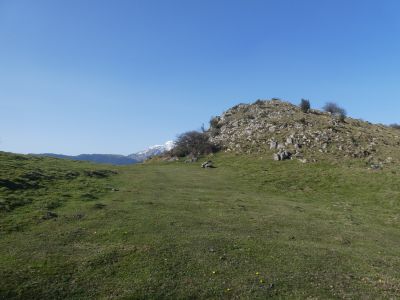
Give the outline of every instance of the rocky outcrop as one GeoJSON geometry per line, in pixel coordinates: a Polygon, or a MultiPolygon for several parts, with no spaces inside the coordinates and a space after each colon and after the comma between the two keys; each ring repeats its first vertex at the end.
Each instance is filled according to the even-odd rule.
{"type": "Polygon", "coordinates": [[[280,161],[292,158],[300,159],[304,162],[325,158],[341,159],[346,158],[356,158],[366,160],[370,165],[388,161],[387,157],[391,157],[390,163],[394,163],[400,144],[400,131],[383,125],[376,125],[365,121],[346,118],[343,122],[329,113],[311,109],[308,113],[302,112],[300,108],[292,104],[278,100],[258,101],[252,104],[238,104],[212,120],[209,132],[211,141],[219,146],[227,152],[254,153],[272,152],[273,158],[280,161]]]}

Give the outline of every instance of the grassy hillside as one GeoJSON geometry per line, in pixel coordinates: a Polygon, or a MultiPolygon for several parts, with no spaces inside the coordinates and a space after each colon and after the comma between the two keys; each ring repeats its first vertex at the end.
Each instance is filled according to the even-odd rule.
{"type": "Polygon", "coordinates": [[[0,298],[48,299],[53,298],[172,298],[257,298],[362,299],[395,298],[400,294],[400,177],[395,169],[367,170],[362,162],[355,160],[342,165],[318,163],[302,164],[297,161],[274,162],[269,157],[241,156],[218,154],[212,158],[217,169],[201,169],[198,164],[187,164],[180,162],[159,162],[123,167],[110,167],[119,174],[103,171],[109,167],[84,163],[0,154],[0,189],[1,208],[0,217],[0,298]],[[28,176],[34,171],[43,175],[28,176]]]}

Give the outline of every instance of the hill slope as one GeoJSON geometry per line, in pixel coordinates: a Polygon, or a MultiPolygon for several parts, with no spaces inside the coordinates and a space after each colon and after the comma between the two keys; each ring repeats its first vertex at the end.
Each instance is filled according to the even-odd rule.
{"type": "Polygon", "coordinates": [[[0,282],[0,298],[48,299],[53,298],[231,298],[263,299],[267,298],[354,299],[396,298],[400,290],[400,233],[399,216],[400,178],[396,170],[368,170],[355,160],[342,165],[325,163],[301,164],[295,161],[276,162],[265,156],[219,154],[212,157],[217,169],[202,169],[196,164],[185,164],[181,162],[153,163],[113,168],[118,174],[109,173],[92,164],[4,154],[0,155],[2,185],[0,193],[3,202],[9,199],[31,199],[24,205],[0,211],[0,272],[3,276],[0,282]],[[30,178],[41,186],[32,188],[11,189],[4,184],[5,180],[20,184],[30,178]],[[61,201],[50,210],[58,216],[47,215],[47,201],[61,201]],[[92,175],[101,170],[107,177],[92,175]],[[33,176],[29,175],[34,169],[42,175],[33,176]]]}
{"type": "Polygon", "coordinates": [[[298,106],[278,100],[263,101],[259,100],[252,104],[240,104],[226,111],[219,117],[213,118],[210,130],[211,140],[229,152],[246,153],[267,153],[271,154],[286,150],[292,153],[295,157],[312,161],[321,159],[328,160],[341,160],[351,158],[363,159],[369,165],[398,164],[400,160],[400,131],[383,125],[378,125],[363,121],[347,118],[342,123],[329,113],[313,110],[307,113],[302,112],[298,106]]]}
{"type": "Polygon", "coordinates": [[[140,161],[130,157],[121,155],[109,154],[82,154],[74,156],[65,155],[61,154],[47,153],[37,154],[36,156],[50,157],[63,159],[83,161],[88,161],[102,164],[125,165],[134,164],[140,161]]]}

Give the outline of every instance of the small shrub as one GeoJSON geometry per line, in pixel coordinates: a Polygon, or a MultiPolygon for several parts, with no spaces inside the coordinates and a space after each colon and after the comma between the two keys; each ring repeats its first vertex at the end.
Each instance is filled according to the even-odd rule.
{"type": "Polygon", "coordinates": [[[82,195],[81,196],[82,200],[86,201],[90,201],[98,199],[98,197],[90,193],[86,193],[82,195]]]}
{"type": "Polygon", "coordinates": [[[212,117],[210,120],[209,125],[210,123],[210,128],[220,128],[219,122],[219,118],[217,117],[212,117]]]}
{"type": "Polygon", "coordinates": [[[210,127],[210,133],[211,137],[215,137],[219,135],[221,131],[220,128],[216,128],[212,127],[211,129],[210,127]]]}
{"type": "Polygon", "coordinates": [[[1,199],[0,197],[0,211],[4,211],[8,212],[13,210],[18,207],[19,207],[32,203],[32,199],[18,198],[13,196],[9,196],[5,199],[1,199]]]}
{"type": "Polygon", "coordinates": [[[173,156],[184,157],[190,154],[198,156],[199,155],[209,154],[218,151],[217,147],[209,141],[209,137],[207,133],[195,131],[189,131],[178,136],[175,145],[170,154],[173,156]]]}
{"type": "Polygon", "coordinates": [[[44,205],[45,208],[49,210],[50,210],[60,207],[61,205],[60,201],[56,200],[49,200],[51,201],[47,201],[44,205]]]}
{"type": "Polygon", "coordinates": [[[301,99],[300,105],[299,105],[302,111],[305,113],[309,112],[309,111],[311,107],[310,105],[310,101],[305,99],[301,99]]]}
{"type": "Polygon", "coordinates": [[[329,112],[333,115],[339,118],[339,120],[344,121],[345,118],[347,114],[345,109],[342,108],[335,103],[331,102],[327,102],[329,103],[326,103],[324,107],[323,106],[324,111],[329,112]]]}
{"type": "Polygon", "coordinates": [[[58,218],[58,214],[54,212],[50,211],[47,211],[42,217],[43,220],[50,220],[56,218],[58,218]]]}
{"type": "Polygon", "coordinates": [[[102,203],[96,203],[95,205],[94,203],[94,208],[97,209],[102,209],[106,207],[106,205],[102,203]]]}
{"type": "Polygon", "coordinates": [[[105,178],[115,174],[117,174],[117,172],[110,170],[88,170],[84,171],[85,175],[89,177],[100,178],[105,178]]]}
{"type": "Polygon", "coordinates": [[[298,122],[299,122],[304,125],[308,124],[307,123],[306,118],[303,117],[299,119],[298,122]]]}

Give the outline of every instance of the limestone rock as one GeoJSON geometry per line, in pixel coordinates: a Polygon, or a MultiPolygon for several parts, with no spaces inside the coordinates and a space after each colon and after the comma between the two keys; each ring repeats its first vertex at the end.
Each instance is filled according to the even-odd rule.
{"type": "Polygon", "coordinates": [[[214,166],[213,167],[213,162],[210,160],[207,161],[202,163],[201,167],[204,168],[213,168],[214,166]]]}
{"type": "Polygon", "coordinates": [[[291,159],[292,155],[292,153],[288,151],[284,150],[282,150],[277,153],[276,152],[273,156],[273,159],[277,161],[281,161],[289,159],[291,159]]]}
{"type": "Polygon", "coordinates": [[[227,151],[241,153],[250,153],[275,152],[273,159],[282,160],[281,154],[285,151],[293,153],[301,149],[302,156],[292,155],[297,158],[306,159],[311,162],[315,158],[321,159],[326,158],[338,160],[349,159],[361,159],[369,162],[372,155],[375,161],[391,162],[397,162],[400,158],[397,151],[400,145],[399,136],[394,134],[392,129],[383,125],[377,125],[347,117],[344,122],[334,118],[328,113],[312,109],[305,115],[298,106],[275,99],[267,101],[259,101],[253,104],[241,104],[233,107],[215,119],[214,124],[218,130],[210,131],[210,141],[227,151]]]}

